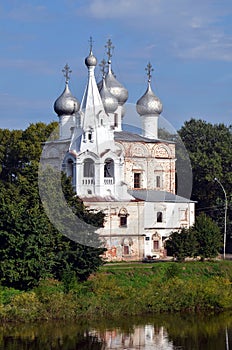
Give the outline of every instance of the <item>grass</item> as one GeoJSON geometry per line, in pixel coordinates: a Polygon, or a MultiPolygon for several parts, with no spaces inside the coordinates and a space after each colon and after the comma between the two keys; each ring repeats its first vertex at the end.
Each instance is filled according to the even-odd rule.
{"type": "Polygon", "coordinates": [[[84,318],[93,319],[101,317],[117,317],[129,315],[139,315],[144,313],[179,312],[187,311],[196,312],[208,310],[217,311],[232,309],[232,261],[220,261],[206,262],[193,262],[177,263],[171,262],[148,264],[134,263],[106,264],[95,274],[91,275],[87,282],[81,283],[74,281],[68,286],[61,282],[52,279],[41,281],[38,287],[29,292],[23,292],[1,287],[0,292],[0,321],[32,321],[44,319],[77,319],[84,318]]]}

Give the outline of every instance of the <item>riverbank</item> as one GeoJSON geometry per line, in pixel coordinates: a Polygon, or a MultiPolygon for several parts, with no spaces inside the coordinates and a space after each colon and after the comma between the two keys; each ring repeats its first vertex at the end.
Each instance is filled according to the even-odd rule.
{"type": "Polygon", "coordinates": [[[95,320],[101,317],[118,317],[122,315],[135,315],[165,312],[181,312],[185,311],[196,312],[208,310],[212,312],[232,309],[232,261],[217,261],[213,262],[197,262],[175,263],[171,262],[148,264],[122,264],[103,266],[100,271],[93,275],[85,283],[78,283],[71,279],[66,279],[63,283],[52,279],[41,281],[39,286],[31,291],[23,292],[3,287],[0,288],[0,318],[1,322],[19,321],[23,322],[54,319],[61,320],[87,318],[95,320]]]}

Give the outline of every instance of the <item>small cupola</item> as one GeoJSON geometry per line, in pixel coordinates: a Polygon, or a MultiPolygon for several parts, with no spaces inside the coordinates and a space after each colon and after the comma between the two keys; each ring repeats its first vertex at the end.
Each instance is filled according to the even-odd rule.
{"type": "Polygon", "coordinates": [[[148,80],[148,84],[147,89],[143,96],[137,101],[136,105],[136,109],[139,115],[141,116],[152,115],[156,116],[161,114],[163,109],[163,108],[162,104],[160,100],[154,93],[151,88],[151,72],[153,71],[151,63],[149,62],[146,69],[147,70],[148,80]]]}
{"type": "Polygon", "coordinates": [[[69,67],[67,63],[62,71],[64,74],[66,80],[65,83],[65,88],[63,92],[57,99],[54,104],[54,110],[55,112],[59,117],[65,115],[71,115],[75,114],[79,111],[80,105],[79,101],[73,96],[69,88],[70,73],[71,73],[70,67],[69,67]]]}

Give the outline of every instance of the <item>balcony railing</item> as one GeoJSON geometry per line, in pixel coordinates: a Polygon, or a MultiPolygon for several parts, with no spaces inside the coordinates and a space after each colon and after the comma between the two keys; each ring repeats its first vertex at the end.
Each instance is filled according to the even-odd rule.
{"type": "Polygon", "coordinates": [[[82,179],[82,185],[94,185],[95,181],[94,183],[94,178],[91,177],[91,178],[86,177],[82,179]]]}
{"type": "Polygon", "coordinates": [[[114,184],[114,178],[110,177],[105,177],[104,180],[104,184],[106,185],[110,185],[114,184]]]}

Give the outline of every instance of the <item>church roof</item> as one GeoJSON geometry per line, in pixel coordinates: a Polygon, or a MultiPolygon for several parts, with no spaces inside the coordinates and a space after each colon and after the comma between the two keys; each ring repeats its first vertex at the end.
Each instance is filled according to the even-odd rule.
{"type": "Polygon", "coordinates": [[[137,134],[125,131],[121,131],[117,132],[114,132],[114,137],[115,141],[122,141],[133,142],[137,141],[144,142],[159,142],[159,140],[154,139],[150,139],[137,134]]]}
{"type": "Polygon", "coordinates": [[[139,200],[142,200],[148,202],[161,202],[180,203],[195,203],[195,202],[189,199],[164,191],[149,190],[145,190],[141,189],[143,190],[130,190],[128,191],[130,195],[139,200]]]}
{"type": "Polygon", "coordinates": [[[141,135],[126,131],[120,131],[116,132],[115,130],[114,135],[114,140],[116,141],[135,142],[139,142],[156,143],[165,142],[170,144],[171,143],[175,143],[172,141],[170,141],[158,139],[153,139],[141,136],[141,135]]]}

